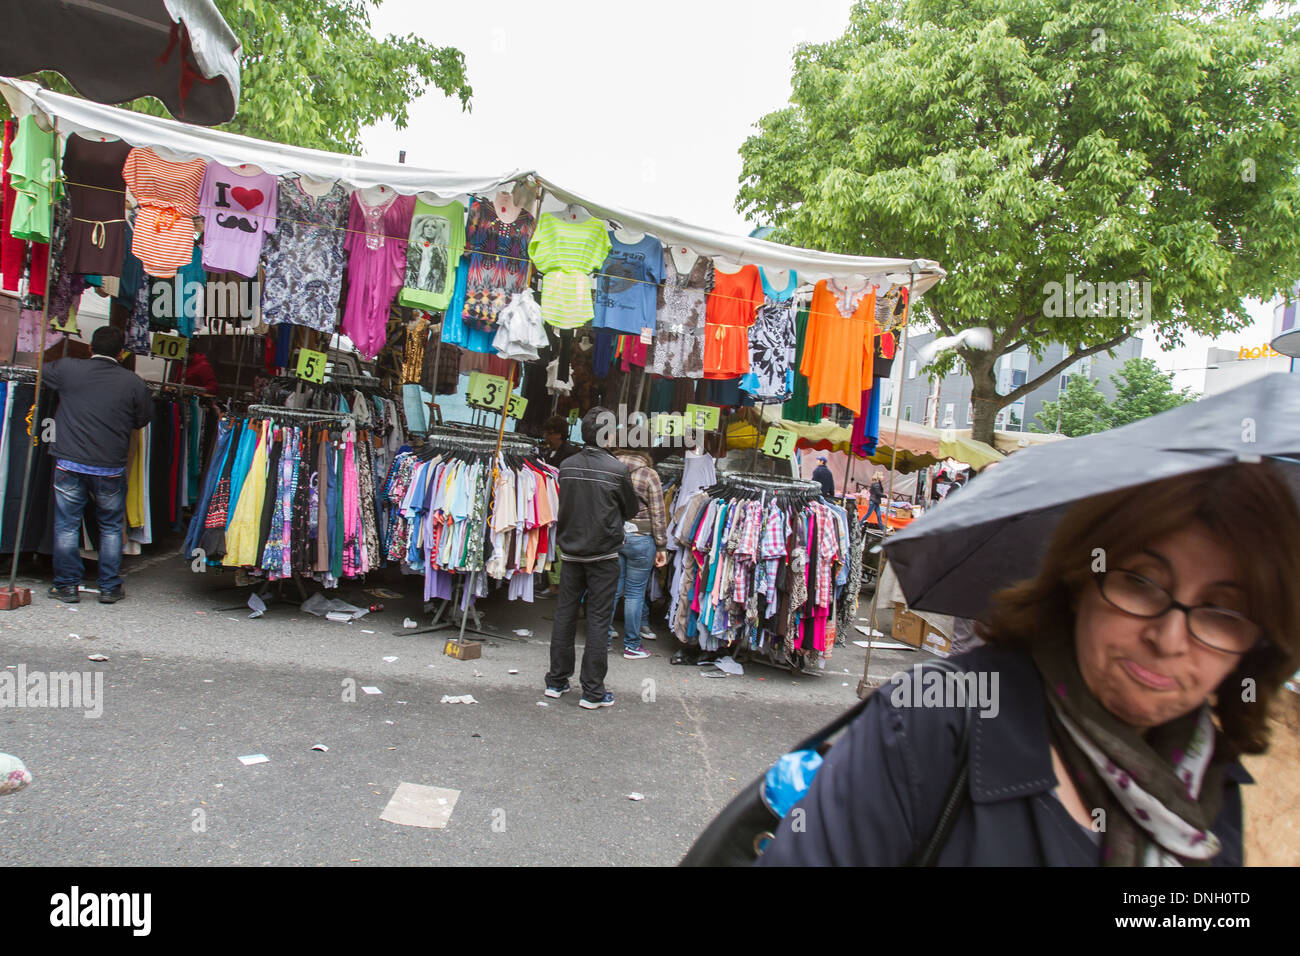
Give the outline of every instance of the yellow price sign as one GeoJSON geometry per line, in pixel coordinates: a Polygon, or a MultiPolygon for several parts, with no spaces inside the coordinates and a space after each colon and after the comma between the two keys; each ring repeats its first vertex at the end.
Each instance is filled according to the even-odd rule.
{"type": "Polygon", "coordinates": [[[780,459],[791,459],[794,453],[798,434],[792,431],[769,427],[762,448],[762,453],[767,456],[780,459]]]}
{"type": "Polygon", "coordinates": [[[186,356],[188,348],[188,341],[184,336],[166,334],[160,332],[154,334],[151,345],[151,354],[166,360],[182,360],[186,356]]]}
{"type": "Polygon", "coordinates": [[[698,430],[713,431],[718,430],[720,419],[720,407],[711,405],[687,404],[685,410],[685,420],[698,430]]]}
{"type": "Polygon", "coordinates": [[[327,358],[326,353],[303,348],[298,350],[295,370],[297,377],[316,383],[321,383],[324,377],[327,358]]]}
{"type": "Polygon", "coordinates": [[[507,406],[506,413],[510,418],[521,419],[527,411],[528,400],[517,394],[510,394],[507,406]]]}
{"type": "Polygon", "coordinates": [[[500,411],[505,404],[509,391],[506,379],[478,371],[470,373],[467,401],[469,405],[500,411]]]}
{"type": "Polygon", "coordinates": [[[654,431],[657,435],[665,437],[680,437],[684,435],[685,421],[681,414],[663,413],[655,415],[654,422],[654,431]]]}

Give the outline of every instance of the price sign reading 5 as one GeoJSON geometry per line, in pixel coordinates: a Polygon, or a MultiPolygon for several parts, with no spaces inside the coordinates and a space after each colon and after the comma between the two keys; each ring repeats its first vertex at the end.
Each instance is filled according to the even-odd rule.
{"type": "Polygon", "coordinates": [[[685,409],[685,419],[695,429],[707,431],[715,431],[719,428],[720,414],[720,407],[711,405],[688,404],[685,409]]]}
{"type": "Polygon", "coordinates": [[[511,418],[520,419],[524,416],[528,404],[528,400],[517,394],[511,394],[508,401],[506,414],[511,418]]]}
{"type": "Polygon", "coordinates": [[[152,340],[151,349],[151,354],[166,360],[181,360],[187,355],[188,340],[183,336],[160,333],[155,333],[152,340]]]}
{"type": "Polygon", "coordinates": [[[508,383],[504,378],[476,371],[471,372],[467,399],[468,404],[489,409],[500,410],[506,402],[508,393],[508,383]]]}
{"type": "Polygon", "coordinates": [[[773,458],[784,459],[792,458],[796,444],[797,434],[792,431],[774,428],[769,428],[762,449],[763,454],[773,458]]]}
{"type": "Polygon", "coordinates": [[[655,419],[655,430],[658,435],[666,437],[679,437],[684,435],[684,421],[682,416],[678,414],[658,414],[655,419]]]}
{"type": "Polygon", "coordinates": [[[298,357],[296,365],[296,373],[298,377],[311,382],[319,383],[323,381],[327,357],[325,353],[303,348],[298,350],[298,357]]]}

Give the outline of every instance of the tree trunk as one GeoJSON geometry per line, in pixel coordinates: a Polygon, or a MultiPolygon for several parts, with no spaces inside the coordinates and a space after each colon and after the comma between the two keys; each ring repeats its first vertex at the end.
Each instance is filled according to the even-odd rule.
{"type": "Polygon", "coordinates": [[[997,356],[990,352],[973,352],[968,356],[964,355],[973,380],[972,402],[973,416],[972,437],[991,446],[994,444],[994,425],[996,415],[1007,403],[1004,397],[997,393],[994,371],[997,356]]]}

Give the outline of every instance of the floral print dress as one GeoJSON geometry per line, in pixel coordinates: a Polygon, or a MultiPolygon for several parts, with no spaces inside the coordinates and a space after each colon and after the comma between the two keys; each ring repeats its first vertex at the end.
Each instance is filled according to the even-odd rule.
{"type": "Polygon", "coordinates": [[[265,271],[262,294],[262,320],[267,324],[291,323],[330,333],[336,329],[344,263],[344,245],[349,208],[349,195],[341,183],[335,183],[328,193],[318,198],[304,191],[295,177],[283,177],[278,188],[276,231],[267,235],[263,255],[265,271]]]}
{"type": "Polygon", "coordinates": [[[685,273],[679,272],[671,249],[665,247],[664,256],[665,280],[661,290],[654,340],[648,349],[646,371],[668,378],[701,378],[704,374],[704,356],[707,293],[713,288],[713,265],[711,259],[698,255],[692,267],[685,273]]]}

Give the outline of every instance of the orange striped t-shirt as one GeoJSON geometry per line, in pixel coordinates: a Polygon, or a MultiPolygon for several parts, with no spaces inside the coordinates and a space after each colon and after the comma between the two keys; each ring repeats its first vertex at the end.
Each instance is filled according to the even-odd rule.
{"type": "Polygon", "coordinates": [[[143,264],[148,275],[160,278],[172,278],[179,268],[192,262],[194,245],[193,219],[199,214],[198,196],[206,165],[203,158],[181,163],[164,160],[147,147],[131,149],[123,169],[123,180],[140,207],[133,230],[132,252],[143,264]]]}

